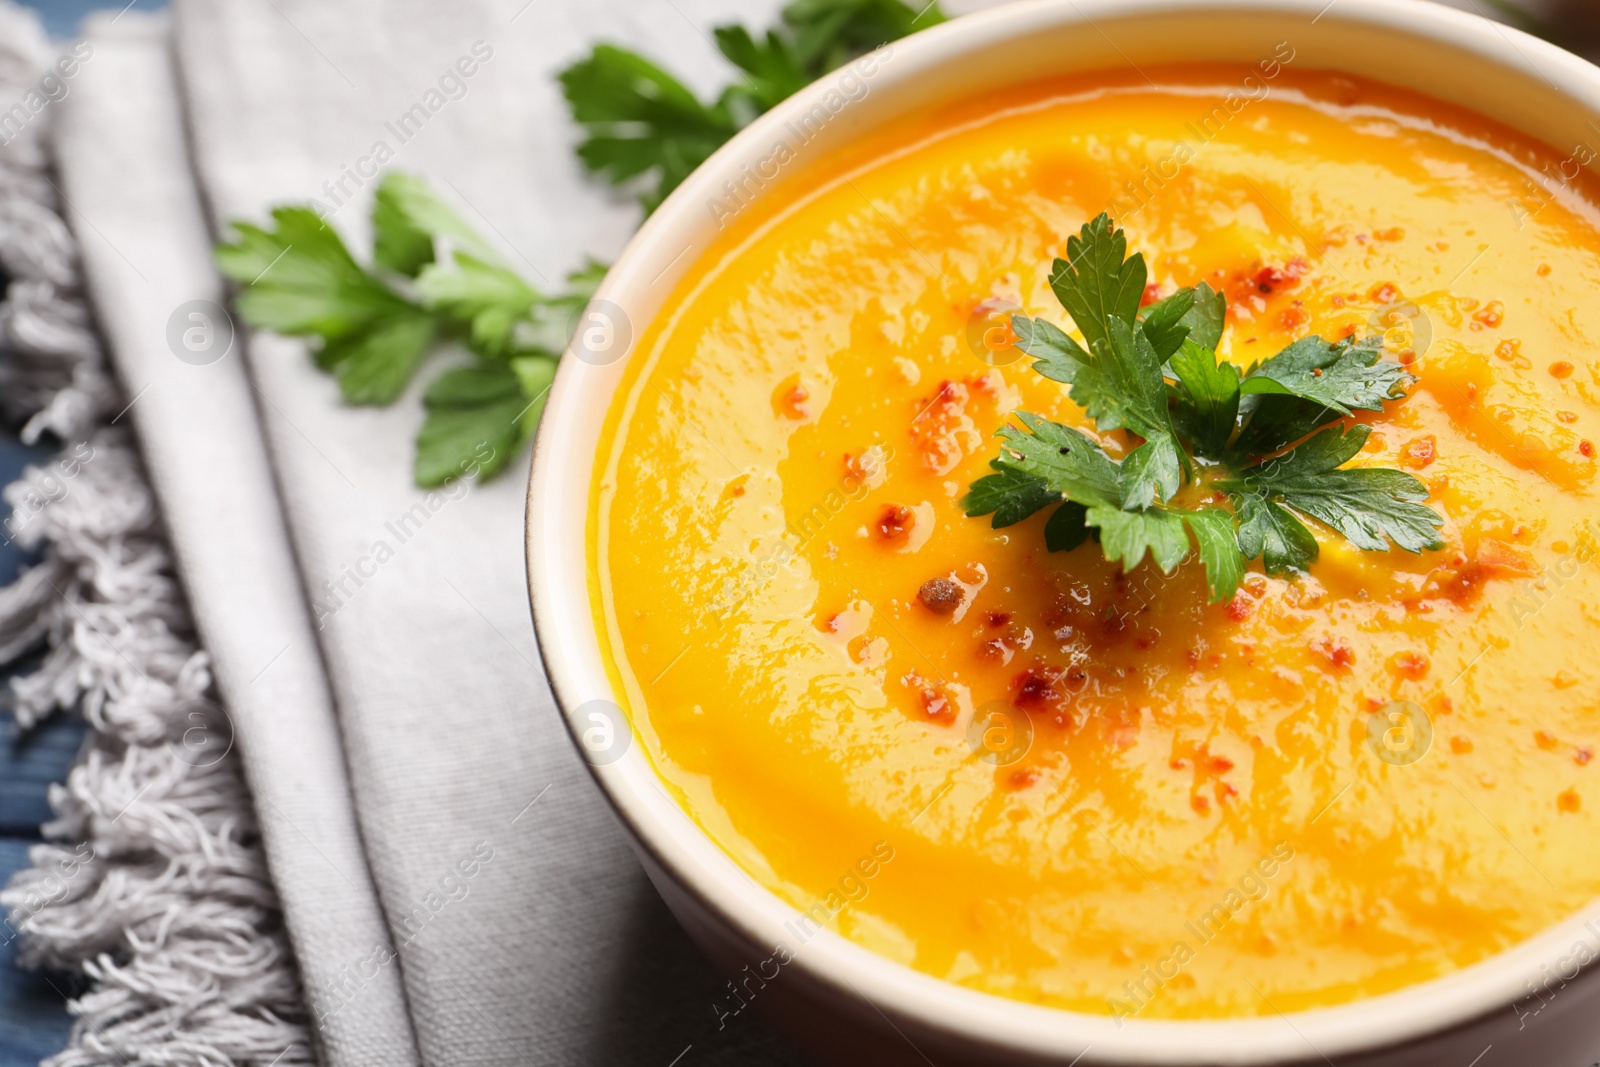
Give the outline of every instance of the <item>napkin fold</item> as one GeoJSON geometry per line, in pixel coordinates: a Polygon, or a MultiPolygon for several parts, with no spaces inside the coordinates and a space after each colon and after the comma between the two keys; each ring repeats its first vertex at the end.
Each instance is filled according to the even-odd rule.
{"type": "Polygon", "coordinates": [[[753,1018],[720,1025],[713,1007],[722,984],[700,961],[649,885],[567,740],[540,670],[528,614],[521,549],[525,456],[495,482],[423,493],[411,485],[411,443],[422,415],[416,388],[390,409],[348,408],[299,342],[237,329],[232,347],[209,362],[229,325],[208,245],[235,217],[261,222],[272,204],[321,199],[354,249],[369,247],[370,159],[381,142],[397,167],[422,174],[536,284],[549,289],[586,254],[613,257],[638,219],[631,203],[597,192],[572,161],[573,132],[552,76],[601,35],[651,52],[708,92],[726,76],[703,29],[720,22],[775,18],[775,4],[687,3],[365,0],[329,6],[309,0],[177,0],[170,20],[126,17],[89,24],[94,53],[59,120],[59,162],[99,319],[122,382],[219,690],[232,721],[308,998],[312,1035],[326,1064],[641,1064],[798,1062],[753,1018]]]}

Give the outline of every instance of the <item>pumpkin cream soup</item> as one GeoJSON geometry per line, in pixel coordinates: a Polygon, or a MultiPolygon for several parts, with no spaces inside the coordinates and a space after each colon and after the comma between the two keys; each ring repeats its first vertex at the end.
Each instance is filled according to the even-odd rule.
{"type": "MultiPolygon", "coordinates": [[[[823,926],[921,972],[1015,999],[1127,1018],[1208,1018],[1327,1006],[1403,987],[1481,960],[1572,914],[1598,894],[1600,549],[1594,493],[1600,422],[1600,200],[1569,158],[1441,104],[1373,84],[1288,67],[1292,53],[1274,60],[1267,93],[1244,94],[1238,69],[1172,68],[1034,86],[909,122],[749,203],[736,194],[707,206],[725,229],[640,341],[608,420],[592,498],[592,601],[619,693],[646,750],[678,801],[749,875],[803,911],[787,953],[823,926]],[[1127,459],[1166,432],[1107,422],[1086,385],[1034,369],[1044,333],[1111,358],[1052,291],[1068,242],[1104,211],[1146,265],[1134,338],[1155,337],[1160,299],[1185,291],[1189,339],[1152,373],[1184,445],[1161,461],[1127,459]],[[1332,353],[1300,376],[1299,397],[1378,381],[1369,403],[1317,403],[1297,435],[1321,427],[1346,449],[1262,518],[1183,413],[1180,366],[1244,381],[1238,419],[1284,400],[1253,368],[1299,340],[1332,353]],[[1062,534],[1053,511],[991,516],[968,493],[1018,452],[1022,417],[1087,445],[1096,463],[1140,466],[1146,504],[1207,510],[1244,573],[1219,582],[1198,523],[1135,557],[1111,526],[1120,505],[1062,534]],[[1315,502],[1369,481],[1352,526],[1315,502]]],[[[1230,408],[1214,452],[1241,439],[1230,408]]],[[[1259,439],[1252,464],[1294,442],[1259,439]]]]}

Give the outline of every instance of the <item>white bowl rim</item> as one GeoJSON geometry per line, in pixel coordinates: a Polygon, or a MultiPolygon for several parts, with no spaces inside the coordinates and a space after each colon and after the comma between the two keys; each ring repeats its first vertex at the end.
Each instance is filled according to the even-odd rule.
{"type": "MultiPolygon", "coordinates": [[[[1579,913],[1509,949],[1440,978],[1339,1006],[1256,1017],[1179,1021],[1134,1019],[1120,1024],[1108,1017],[1030,1004],[968,989],[906,967],[823,929],[789,963],[837,994],[971,1044],[1024,1055],[1068,1058],[1094,1049],[1096,1060],[1153,1064],[1227,1063],[1266,1064],[1363,1052],[1406,1044],[1515,1006],[1528,998],[1534,980],[1580,938],[1600,952],[1599,899],[1579,913]]],[[[1544,80],[1578,106],[1600,114],[1600,69],[1553,45],[1515,29],[1426,0],[1022,0],[950,21],[893,44],[895,62],[879,78],[909,81],[968,52],[1039,29],[1192,11],[1268,13],[1339,21],[1423,37],[1523,73],[1537,63],[1544,80]]],[[[578,725],[571,713],[586,700],[615,696],[599,661],[589,602],[587,551],[575,559],[540,533],[573,521],[558,505],[577,487],[585,523],[593,457],[577,456],[564,439],[580,421],[584,403],[602,375],[569,353],[563,360],[540,423],[530,475],[526,543],[530,596],[540,652],[552,689],[577,744],[578,725]]],[[[663,791],[654,770],[636,745],[622,760],[589,768],[607,799],[639,845],[686,890],[751,944],[766,946],[793,936],[782,925],[801,913],[746,876],[663,791]]],[[[618,305],[671,270],[676,244],[664,240],[676,217],[698,209],[732,177],[741,150],[820,102],[830,83],[825,77],[756,120],[684,181],[634,235],[594,296],[618,305]]]]}

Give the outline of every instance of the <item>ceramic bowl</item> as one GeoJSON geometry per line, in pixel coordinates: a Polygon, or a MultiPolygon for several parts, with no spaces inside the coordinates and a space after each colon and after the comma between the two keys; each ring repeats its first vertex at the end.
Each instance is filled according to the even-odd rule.
{"type": "MultiPolygon", "coordinates": [[[[728,975],[770,974],[777,945],[793,949],[793,958],[753,990],[751,1005],[826,1063],[991,1064],[1291,1064],[1587,1067],[1600,1057],[1600,981],[1585,963],[1600,956],[1600,908],[1589,910],[1485,962],[1404,990],[1327,1009],[1213,1021],[1125,1021],[1019,1003],[960,987],[894,963],[826,930],[796,945],[796,909],[752,882],[669,797],[625,723],[604,723],[612,692],[590,610],[587,518],[590,483],[602,422],[635,340],[716,235],[724,186],[761,165],[788,124],[823,106],[833,117],[800,147],[791,172],[855,142],[902,115],[1002,87],[1071,72],[1186,61],[1256,62],[1285,40],[1296,50],[1295,69],[1338,69],[1422,92],[1498,120],[1568,153],[1577,144],[1600,145],[1600,69],[1543,41],[1475,16],[1418,0],[1029,0],[948,22],[882,49],[869,64],[829,75],[753,123],[686,180],[648,220],[612,268],[590,309],[599,333],[581,330],[556,379],[539,431],[531,476],[527,526],[528,577],[538,637],[550,681],[577,743],[659,891],[701,948],[728,975]]],[[[783,197],[784,183],[758,187],[755,197],[783,197]]]]}

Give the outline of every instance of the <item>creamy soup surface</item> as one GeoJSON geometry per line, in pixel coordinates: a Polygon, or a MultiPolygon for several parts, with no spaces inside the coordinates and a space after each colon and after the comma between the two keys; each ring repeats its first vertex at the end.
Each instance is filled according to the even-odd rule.
{"type": "Polygon", "coordinates": [[[623,706],[675,798],[750,876],[841,935],[933,976],[1023,1001],[1144,1019],[1245,1016],[1324,1006],[1397,989],[1479,961],[1576,912],[1599,893],[1600,559],[1594,481],[1600,412],[1600,197],[1568,157],[1436,102],[1341,76],[1295,69],[1290,58],[1248,100],[1237,68],[1145,69],[1032,86],[907,122],[746,206],[722,204],[723,232],[639,339],[604,432],[589,515],[593,609],[623,706]],[[1064,388],[1035,374],[995,330],[1011,307],[1072,329],[1046,279],[1069,234],[1107,210],[1149,260],[1152,298],[1205,280],[1229,297],[1221,355],[1245,366],[1306,335],[1378,334],[1419,379],[1383,412],[1361,415],[1374,431],[1358,462],[1402,468],[1422,479],[1443,519],[1443,551],[1364,553],[1313,522],[1322,553],[1307,576],[1267,578],[1258,561],[1234,600],[1208,605],[1199,562],[1120,573],[1093,544],[1049,554],[1040,532],[1048,512],[1001,531],[963,514],[958,500],[998,452],[994,433],[1017,408],[1093,430],[1064,388]],[[933,577],[958,583],[961,606],[940,614],[917,595],[933,577]]]}

